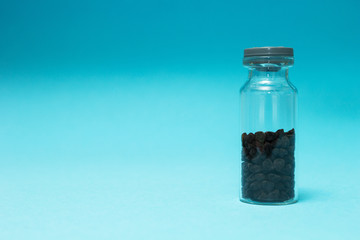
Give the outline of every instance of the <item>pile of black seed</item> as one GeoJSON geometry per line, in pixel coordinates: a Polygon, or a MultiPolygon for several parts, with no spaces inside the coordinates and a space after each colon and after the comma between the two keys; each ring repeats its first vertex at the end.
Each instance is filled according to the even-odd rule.
{"type": "Polygon", "coordinates": [[[294,198],[294,172],[295,164],[294,159],[295,137],[295,133],[294,129],[287,132],[281,129],[275,132],[260,132],[246,134],[245,132],[242,135],[242,190],[243,198],[261,202],[283,202],[288,200],[294,198]]]}

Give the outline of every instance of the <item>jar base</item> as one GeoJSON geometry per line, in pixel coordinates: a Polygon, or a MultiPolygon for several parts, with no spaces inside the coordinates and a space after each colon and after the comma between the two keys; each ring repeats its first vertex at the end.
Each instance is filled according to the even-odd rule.
{"type": "Polygon", "coordinates": [[[296,203],[298,200],[296,198],[290,199],[286,201],[280,202],[262,202],[256,201],[249,199],[244,198],[240,198],[240,201],[248,204],[259,205],[288,205],[296,203]]]}

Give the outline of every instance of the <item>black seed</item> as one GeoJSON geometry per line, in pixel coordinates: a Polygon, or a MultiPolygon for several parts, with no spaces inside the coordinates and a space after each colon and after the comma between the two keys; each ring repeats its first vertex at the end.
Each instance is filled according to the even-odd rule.
{"type": "Polygon", "coordinates": [[[293,164],[294,166],[294,160],[295,160],[293,155],[287,155],[289,156],[285,156],[287,157],[283,159],[287,161],[286,162],[292,166],[293,164]]]}
{"type": "Polygon", "coordinates": [[[273,132],[267,132],[266,131],[265,136],[266,141],[270,142],[275,140],[277,138],[277,134],[273,132]]]}
{"type": "Polygon", "coordinates": [[[265,175],[261,173],[259,173],[254,176],[256,181],[261,181],[265,179],[265,175]]]}
{"type": "Polygon", "coordinates": [[[251,159],[255,156],[257,152],[256,148],[251,148],[249,152],[249,158],[251,159]]]}
{"type": "Polygon", "coordinates": [[[279,149],[279,154],[278,152],[279,157],[283,158],[284,157],[288,154],[287,150],[283,149],[279,149]]]}
{"type": "Polygon", "coordinates": [[[273,164],[276,171],[280,172],[281,171],[282,171],[285,165],[285,161],[283,159],[279,158],[278,158],[274,160],[274,164],[273,164]]]}
{"type": "Polygon", "coordinates": [[[294,154],[295,147],[293,146],[289,146],[288,148],[288,152],[291,154],[294,154]]]}
{"type": "Polygon", "coordinates": [[[284,136],[284,129],[280,129],[276,131],[276,133],[280,138],[283,134],[284,136]]]}
{"type": "Polygon", "coordinates": [[[295,133],[294,127],[293,129],[292,129],[286,133],[288,136],[296,134],[295,133]]]}
{"type": "Polygon", "coordinates": [[[258,198],[255,200],[262,201],[267,201],[268,197],[268,195],[264,192],[259,192],[261,193],[257,194],[256,198],[258,198]]]}
{"type": "Polygon", "coordinates": [[[263,181],[262,182],[262,188],[264,191],[268,193],[272,191],[273,189],[274,191],[275,184],[272,182],[265,180],[263,181]]]}
{"type": "Polygon", "coordinates": [[[281,191],[279,195],[279,200],[282,201],[286,201],[290,199],[290,197],[286,192],[282,191],[281,191]]]}
{"type": "Polygon", "coordinates": [[[248,190],[243,188],[242,191],[242,197],[245,198],[249,198],[250,196],[249,191],[248,190]]]}
{"type": "Polygon", "coordinates": [[[278,175],[273,173],[269,173],[267,176],[267,179],[270,181],[275,183],[280,181],[281,180],[281,176],[278,175]]]}
{"type": "Polygon", "coordinates": [[[245,176],[245,181],[250,183],[255,181],[255,174],[253,174],[245,176]]]}
{"type": "Polygon", "coordinates": [[[282,171],[283,173],[287,175],[292,175],[290,176],[294,175],[294,167],[290,164],[286,164],[283,170],[282,171]]]}
{"type": "Polygon", "coordinates": [[[263,143],[265,140],[265,133],[260,131],[255,133],[255,137],[256,141],[261,142],[259,143],[263,143]]]}
{"type": "Polygon", "coordinates": [[[264,144],[257,141],[256,140],[256,144],[255,144],[257,149],[258,149],[259,152],[263,152],[264,150],[264,144]]]}
{"type": "Polygon", "coordinates": [[[242,176],[246,176],[250,174],[251,172],[250,173],[250,168],[249,163],[245,162],[243,162],[242,165],[242,176]]]}
{"type": "Polygon", "coordinates": [[[253,163],[256,164],[260,165],[265,160],[265,156],[262,154],[257,154],[252,160],[253,163]]]}
{"type": "Polygon", "coordinates": [[[280,144],[281,142],[281,147],[285,148],[289,146],[290,142],[287,136],[285,134],[281,139],[280,144]]]}
{"type": "Polygon", "coordinates": [[[268,172],[272,170],[273,170],[273,165],[271,160],[269,159],[267,159],[263,161],[262,167],[264,172],[268,172]]]}
{"type": "Polygon", "coordinates": [[[255,139],[255,135],[253,133],[249,133],[247,137],[247,142],[252,143],[255,139]]]}
{"type": "Polygon", "coordinates": [[[280,155],[280,149],[276,148],[275,147],[272,151],[272,156],[275,157],[279,157],[280,155]]]}
{"type": "Polygon", "coordinates": [[[243,133],[241,137],[242,141],[243,145],[244,143],[247,139],[247,134],[245,133],[243,133]]]}
{"type": "Polygon", "coordinates": [[[250,184],[249,189],[253,191],[256,191],[260,189],[261,187],[261,183],[259,182],[254,182],[250,184]]]}
{"type": "Polygon", "coordinates": [[[295,194],[294,193],[294,187],[292,187],[286,190],[285,191],[286,194],[291,198],[293,198],[295,194]]]}
{"type": "Polygon", "coordinates": [[[289,139],[289,144],[290,146],[294,146],[295,144],[295,136],[290,136],[288,137],[289,139]]]}
{"type": "Polygon", "coordinates": [[[284,190],[285,189],[285,185],[283,183],[279,182],[277,183],[275,183],[275,188],[279,190],[284,190]]]}
{"type": "Polygon", "coordinates": [[[250,168],[249,166],[250,172],[255,173],[257,173],[261,171],[262,169],[259,165],[251,164],[250,168]]]}
{"type": "Polygon", "coordinates": [[[271,153],[273,148],[271,144],[269,143],[265,143],[264,146],[264,151],[267,156],[269,156],[271,153]]]}
{"type": "Polygon", "coordinates": [[[284,182],[284,185],[286,190],[291,189],[293,189],[294,185],[294,181],[286,181],[288,182],[284,182]]]}
{"type": "Polygon", "coordinates": [[[292,177],[288,176],[282,176],[282,180],[281,178],[282,182],[290,182],[294,179],[292,177]]]}
{"type": "Polygon", "coordinates": [[[270,201],[278,201],[280,192],[278,189],[276,189],[274,190],[268,194],[268,197],[270,201]]]}

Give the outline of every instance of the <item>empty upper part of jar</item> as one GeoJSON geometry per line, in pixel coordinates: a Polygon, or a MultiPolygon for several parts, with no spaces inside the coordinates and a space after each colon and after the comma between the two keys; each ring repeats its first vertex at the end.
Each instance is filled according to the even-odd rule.
{"type": "Polygon", "coordinates": [[[293,48],[281,47],[258,47],[254,48],[249,48],[244,50],[244,54],[243,65],[250,68],[253,68],[259,71],[279,71],[283,67],[288,67],[292,66],[294,62],[293,53],[293,48]]]}

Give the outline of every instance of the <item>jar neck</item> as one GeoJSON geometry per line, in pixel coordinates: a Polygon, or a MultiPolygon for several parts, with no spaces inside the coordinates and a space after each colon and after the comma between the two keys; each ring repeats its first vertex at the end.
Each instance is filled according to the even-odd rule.
{"type": "Polygon", "coordinates": [[[249,80],[254,81],[265,81],[263,80],[274,82],[284,82],[288,81],[288,68],[286,67],[270,68],[272,67],[264,67],[260,68],[250,68],[249,71],[249,80]]]}
{"type": "Polygon", "coordinates": [[[288,81],[288,69],[292,66],[294,62],[294,58],[289,56],[259,56],[255,57],[245,57],[243,60],[243,65],[249,68],[249,80],[256,81],[260,81],[266,83],[281,82],[288,81]]]}

